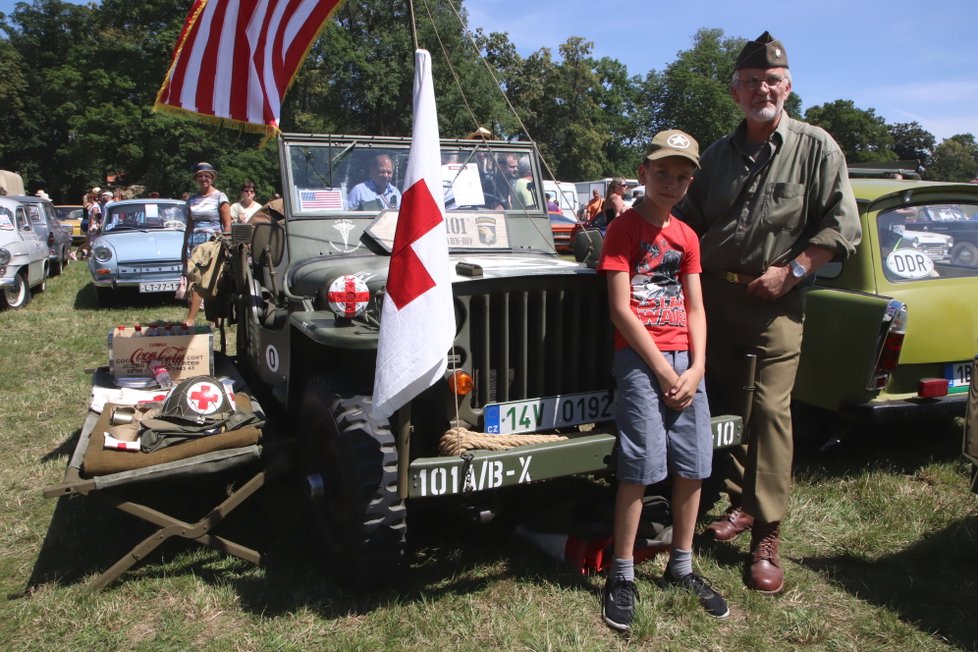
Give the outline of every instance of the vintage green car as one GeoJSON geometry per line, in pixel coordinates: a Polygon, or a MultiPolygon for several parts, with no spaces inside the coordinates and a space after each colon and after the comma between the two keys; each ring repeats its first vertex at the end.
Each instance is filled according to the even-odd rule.
{"type": "Polygon", "coordinates": [[[954,235],[932,232],[919,218],[934,207],[954,206],[964,215],[974,215],[978,207],[978,185],[872,178],[852,178],[852,185],[859,207],[864,237],[855,254],[844,262],[832,262],[820,270],[808,295],[802,357],[793,396],[797,404],[819,407],[841,416],[846,423],[882,423],[964,415],[972,361],[978,348],[978,262],[951,255],[954,248],[954,235]]]}

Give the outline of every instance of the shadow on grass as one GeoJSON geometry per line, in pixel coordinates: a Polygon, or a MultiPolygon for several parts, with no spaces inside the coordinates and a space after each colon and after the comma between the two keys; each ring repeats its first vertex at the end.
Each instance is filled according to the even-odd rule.
{"type": "Polygon", "coordinates": [[[974,599],[978,592],[978,516],[971,516],[960,520],[901,551],[878,559],[868,560],[846,555],[802,559],[797,562],[817,572],[856,597],[896,612],[903,619],[923,631],[935,634],[965,649],[978,650],[978,602],[974,599]]]}
{"type": "Polygon", "coordinates": [[[897,472],[910,475],[928,464],[961,460],[963,421],[950,418],[936,421],[900,423],[884,426],[854,426],[843,440],[825,450],[804,448],[795,452],[794,473],[827,478],[844,478],[860,475],[870,467],[885,468],[897,472]]]}
{"type": "MultiPolygon", "coordinates": [[[[307,528],[303,511],[305,500],[295,474],[287,474],[272,481],[233,512],[213,532],[262,552],[261,568],[184,539],[171,538],[114,583],[190,575],[211,583],[234,586],[243,609],[255,614],[276,615],[310,607],[326,617],[365,613],[387,604],[421,601],[438,595],[467,595],[508,577],[551,583],[597,592],[601,589],[593,578],[582,577],[570,566],[551,558],[513,533],[514,524],[554,502],[591,491],[607,500],[609,487],[585,480],[570,480],[517,488],[504,497],[506,515],[489,524],[476,524],[449,511],[445,503],[422,505],[409,511],[408,567],[385,589],[366,595],[344,589],[331,579],[331,570],[346,560],[326,558],[307,528]]],[[[93,575],[105,571],[157,528],[112,508],[95,495],[59,499],[24,592],[9,597],[23,597],[42,585],[70,586],[91,580],[93,575]]],[[[124,497],[193,523],[225,496],[230,482],[246,480],[246,475],[230,473],[218,477],[126,487],[124,497]]],[[[67,441],[46,457],[70,454],[71,444],[67,441]]]]}
{"type": "Polygon", "coordinates": [[[97,295],[95,286],[92,282],[88,282],[79,289],[75,295],[74,308],[78,310],[99,310],[121,308],[138,308],[166,306],[186,305],[183,301],[175,299],[172,292],[164,293],[139,293],[136,288],[122,288],[112,291],[110,305],[102,305],[97,295]]]}
{"type": "MultiPolygon", "coordinates": [[[[494,522],[482,526],[448,513],[448,502],[418,501],[410,506],[408,568],[384,590],[365,595],[343,589],[331,579],[331,570],[346,560],[327,558],[307,529],[302,490],[294,473],[277,478],[231,514],[217,531],[223,536],[261,551],[264,559],[260,568],[177,538],[169,541],[116,582],[190,575],[215,585],[231,585],[248,613],[276,615],[309,608],[327,618],[370,612],[391,603],[414,603],[445,595],[464,595],[512,578],[588,591],[598,596],[601,579],[581,576],[571,566],[551,558],[512,533],[516,524],[573,496],[611,503],[609,486],[584,479],[569,479],[517,488],[500,495],[505,508],[494,522]]],[[[977,613],[970,604],[957,604],[975,593],[978,571],[974,561],[976,521],[971,519],[885,560],[868,562],[843,556],[800,561],[860,596],[897,610],[923,630],[936,631],[963,644],[978,639],[977,613]],[[943,564],[953,559],[953,566],[934,574],[924,568],[933,557],[943,564]],[[913,563],[919,572],[907,571],[913,563]]],[[[108,567],[154,530],[149,525],[101,504],[93,497],[60,499],[26,589],[46,584],[73,585],[108,567]]],[[[826,455],[804,456],[796,465],[810,475],[828,478],[857,475],[870,464],[880,464],[911,473],[930,460],[954,459],[959,453],[960,440],[893,431],[885,438],[852,439],[826,455]]],[[[220,501],[229,481],[216,479],[212,482],[172,483],[141,490],[150,505],[159,502],[165,511],[192,522],[201,517],[201,496],[214,496],[210,504],[220,501]]],[[[744,556],[730,545],[707,546],[707,552],[722,566],[741,565],[744,556]]],[[[62,454],[71,448],[67,442],[50,455],[62,454]]]]}

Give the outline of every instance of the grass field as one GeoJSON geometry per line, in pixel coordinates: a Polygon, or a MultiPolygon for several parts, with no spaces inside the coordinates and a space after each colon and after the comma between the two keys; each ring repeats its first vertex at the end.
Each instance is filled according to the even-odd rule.
{"type": "MultiPolygon", "coordinates": [[[[598,610],[602,578],[582,578],[512,535],[512,517],[482,527],[432,510],[410,513],[411,564],[404,577],[379,594],[361,597],[341,590],[329,578],[329,568],[345,560],[323,558],[305,530],[297,482],[286,476],[241,508],[226,524],[233,538],[263,549],[267,561],[257,568],[202,547],[171,543],[100,593],[87,593],[84,582],[150,532],[140,523],[89,498],[48,500],[41,490],[60,481],[85,415],[91,370],[106,359],[106,334],[113,325],[183,317],[183,305],[142,301],[111,310],[98,310],[84,264],[73,264],[23,311],[0,313],[3,353],[0,374],[0,499],[4,516],[0,528],[0,649],[7,650],[531,650],[978,650],[978,500],[967,488],[967,468],[960,456],[961,420],[857,434],[828,454],[802,454],[796,462],[794,492],[782,548],[788,581],[784,594],[770,599],[745,590],[740,576],[747,543],[698,546],[696,565],[730,601],[732,615],[716,623],[688,596],[657,587],[665,560],[660,557],[639,566],[640,612],[630,640],[617,636],[602,624],[598,610]]],[[[594,482],[580,481],[526,491],[517,496],[523,511],[541,510],[563,494],[583,495],[595,488],[594,482]]],[[[192,495],[226,490],[222,485],[167,488],[165,499],[194,520],[192,495]]]]}

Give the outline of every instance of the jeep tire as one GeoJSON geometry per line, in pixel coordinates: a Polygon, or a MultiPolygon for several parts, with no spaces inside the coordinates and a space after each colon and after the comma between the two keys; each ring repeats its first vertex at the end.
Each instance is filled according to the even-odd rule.
{"type": "Polygon", "coordinates": [[[369,401],[364,397],[341,398],[333,391],[325,376],[315,376],[306,386],[302,399],[298,424],[301,450],[301,467],[308,497],[309,518],[315,536],[324,547],[325,559],[340,583],[349,589],[370,590],[385,582],[400,569],[404,556],[406,525],[406,508],[397,491],[397,452],[393,435],[387,427],[378,425],[368,417],[369,401]]]}

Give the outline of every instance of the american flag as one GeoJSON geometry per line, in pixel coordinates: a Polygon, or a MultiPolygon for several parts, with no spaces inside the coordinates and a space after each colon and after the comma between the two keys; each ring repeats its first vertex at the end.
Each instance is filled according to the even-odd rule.
{"type": "Polygon", "coordinates": [[[156,99],[154,109],[195,113],[215,121],[235,124],[247,130],[271,134],[278,130],[282,101],[308,51],[329,17],[343,0],[195,0],[174,49],[171,64],[156,99]]]}
{"type": "Polygon", "coordinates": [[[343,209],[342,194],[340,190],[331,189],[329,190],[300,190],[299,194],[300,204],[300,210],[317,209],[335,209],[339,210],[343,209]]]}

